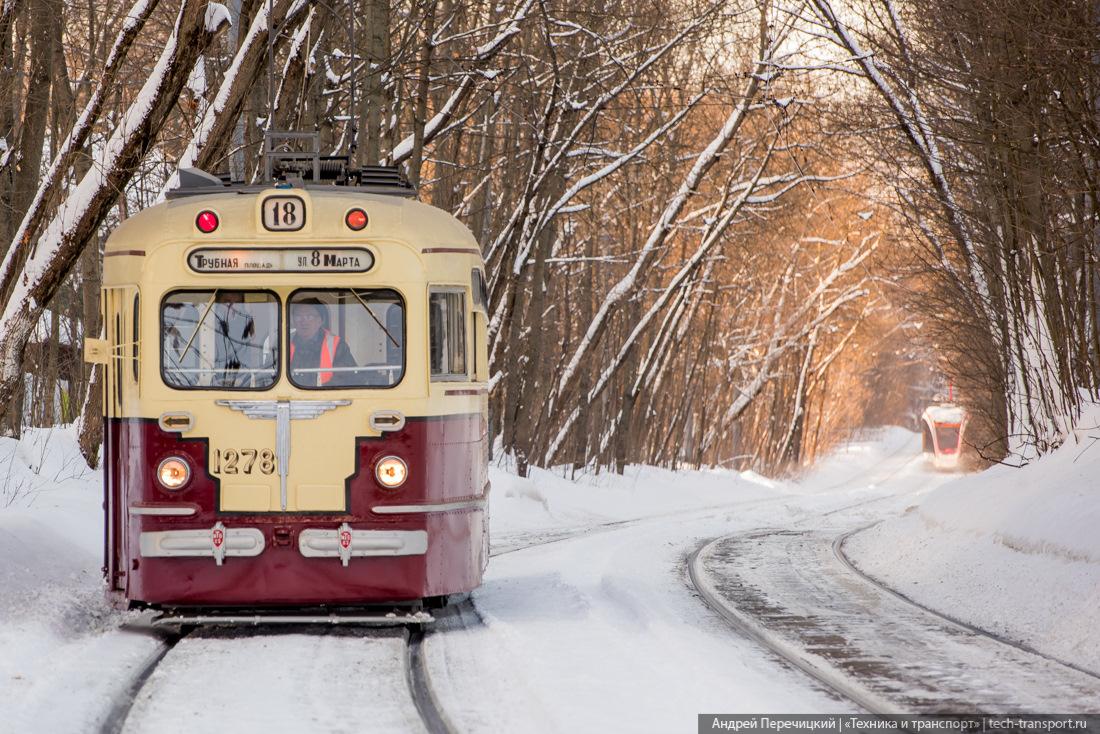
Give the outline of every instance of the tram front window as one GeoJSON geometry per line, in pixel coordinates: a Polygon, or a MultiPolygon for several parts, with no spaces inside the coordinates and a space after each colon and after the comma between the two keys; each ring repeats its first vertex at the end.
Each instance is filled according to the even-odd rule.
{"type": "Polygon", "coordinates": [[[956,453],[959,447],[960,431],[960,425],[956,424],[936,424],[936,435],[937,443],[940,453],[956,453]]]}
{"type": "Polygon", "coordinates": [[[296,386],[309,389],[345,388],[350,387],[385,388],[395,386],[403,378],[405,354],[405,325],[404,304],[398,292],[387,289],[327,289],[296,291],[288,301],[289,349],[289,373],[291,382],[296,386]]]}
{"type": "Polygon", "coordinates": [[[264,291],[216,289],[201,291],[175,291],[166,296],[161,305],[161,366],[163,378],[167,385],[180,388],[258,390],[270,388],[278,380],[279,303],[275,294],[264,291]]]}

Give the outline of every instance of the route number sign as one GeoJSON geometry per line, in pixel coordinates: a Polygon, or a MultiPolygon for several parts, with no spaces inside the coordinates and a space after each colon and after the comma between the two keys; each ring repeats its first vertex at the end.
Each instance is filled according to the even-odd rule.
{"type": "Polygon", "coordinates": [[[298,231],[305,226],[306,214],[304,201],[299,196],[270,196],[263,202],[262,217],[263,226],[270,231],[298,231]]]}

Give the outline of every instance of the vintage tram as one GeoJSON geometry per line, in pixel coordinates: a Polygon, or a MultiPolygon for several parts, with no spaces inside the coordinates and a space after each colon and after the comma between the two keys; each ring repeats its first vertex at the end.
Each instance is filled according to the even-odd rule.
{"type": "Polygon", "coordinates": [[[394,169],[361,169],[338,184],[308,175],[260,185],[231,185],[200,171],[185,171],[166,201],[122,221],[106,243],[103,264],[104,339],[88,344],[89,358],[104,363],[105,572],[109,597],[116,606],[158,608],[197,619],[230,620],[246,611],[278,611],[280,620],[315,619],[319,610],[333,619],[391,619],[402,610],[424,618],[424,609],[480,584],[488,553],[487,305],[483,258],[472,234],[451,215],[420,202],[394,169]]]}

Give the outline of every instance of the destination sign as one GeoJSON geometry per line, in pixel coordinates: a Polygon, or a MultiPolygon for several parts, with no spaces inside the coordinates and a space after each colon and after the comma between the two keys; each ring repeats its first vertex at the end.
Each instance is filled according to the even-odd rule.
{"type": "Polygon", "coordinates": [[[368,271],[374,264],[373,254],[365,248],[341,248],[257,248],[251,249],[203,248],[192,251],[188,256],[188,264],[191,270],[200,273],[278,273],[295,272],[360,273],[368,271]]]}

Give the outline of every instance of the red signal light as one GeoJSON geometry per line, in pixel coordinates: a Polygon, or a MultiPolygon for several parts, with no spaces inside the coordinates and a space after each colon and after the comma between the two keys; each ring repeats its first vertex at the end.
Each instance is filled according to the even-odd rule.
{"type": "Polygon", "coordinates": [[[216,230],[219,224],[218,216],[213,212],[208,210],[200,213],[196,220],[196,225],[201,232],[209,234],[216,230]]]}
{"type": "Polygon", "coordinates": [[[356,208],[349,211],[346,216],[345,220],[348,227],[354,231],[359,231],[365,228],[368,222],[367,214],[361,209],[356,208]]]}

